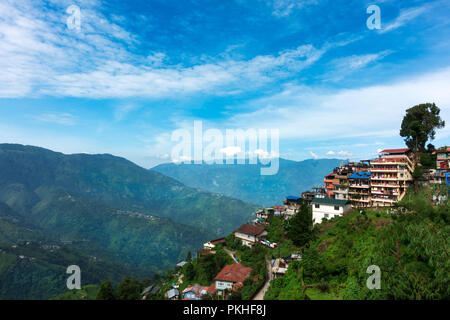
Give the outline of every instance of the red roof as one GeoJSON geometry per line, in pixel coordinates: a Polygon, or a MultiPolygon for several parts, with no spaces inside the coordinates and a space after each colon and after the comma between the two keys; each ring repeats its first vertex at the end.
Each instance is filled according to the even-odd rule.
{"type": "Polygon", "coordinates": [[[242,282],[249,276],[252,269],[248,267],[243,266],[240,264],[231,264],[224,267],[215,278],[215,280],[233,282],[242,282]]]}
{"type": "Polygon", "coordinates": [[[219,239],[211,240],[210,243],[214,245],[218,244],[219,243],[225,243],[226,239],[225,241],[225,238],[221,238],[219,239]]]}
{"type": "Polygon", "coordinates": [[[217,291],[215,286],[215,282],[214,282],[208,287],[206,288],[208,289],[206,289],[208,293],[213,294],[215,294],[217,291]]]}
{"type": "Polygon", "coordinates": [[[260,234],[265,230],[264,228],[260,226],[247,224],[244,224],[238,228],[235,232],[237,232],[249,235],[256,236],[260,234]]]}
{"type": "Polygon", "coordinates": [[[381,151],[380,153],[402,153],[406,152],[410,150],[409,148],[405,148],[401,149],[386,149],[381,151]]]}

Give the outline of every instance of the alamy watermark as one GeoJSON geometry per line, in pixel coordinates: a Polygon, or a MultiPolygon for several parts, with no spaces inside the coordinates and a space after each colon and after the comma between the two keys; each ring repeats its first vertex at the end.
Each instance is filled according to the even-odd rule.
{"type": "Polygon", "coordinates": [[[78,289],[77,290],[81,289],[81,270],[79,266],[77,265],[71,265],[67,268],[66,272],[67,274],[71,274],[68,278],[66,284],[67,288],[70,290],[78,289]]]}
{"type": "Polygon", "coordinates": [[[193,130],[193,135],[188,129],[178,129],[173,132],[171,138],[172,142],[179,142],[172,149],[171,155],[172,161],[176,163],[213,164],[250,164],[256,164],[259,162],[263,165],[260,170],[260,175],[275,175],[279,169],[279,129],[226,129],[224,134],[220,129],[210,129],[203,131],[203,125],[202,121],[194,121],[193,130]]]}
{"type": "Polygon", "coordinates": [[[70,14],[66,21],[67,28],[70,30],[74,30],[74,29],[78,31],[81,29],[81,9],[76,5],[71,5],[66,9],[66,13],[70,14]]]}
{"type": "Polygon", "coordinates": [[[366,12],[372,15],[367,19],[366,24],[369,30],[377,29],[381,29],[381,10],[379,6],[375,5],[371,5],[367,8],[366,12]]]}
{"type": "Polygon", "coordinates": [[[375,265],[369,265],[365,273],[372,274],[367,280],[366,283],[367,288],[371,290],[374,289],[381,289],[381,271],[379,266],[375,265]]]}

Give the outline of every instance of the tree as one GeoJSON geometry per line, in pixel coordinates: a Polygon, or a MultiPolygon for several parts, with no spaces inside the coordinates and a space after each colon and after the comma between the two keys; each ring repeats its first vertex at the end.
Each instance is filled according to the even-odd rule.
{"type": "Polygon", "coordinates": [[[136,279],[126,276],[118,286],[117,288],[118,294],[118,299],[121,300],[137,300],[140,298],[140,294],[142,290],[141,285],[136,279]]]}
{"type": "Polygon", "coordinates": [[[195,272],[194,267],[192,263],[193,262],[189,262],[186,267],[185,274],[186,280],[188,281],[193,280],[193,279],[195,276],[195,272]]]}
{"type": "Polygon", "coordinates": [[[189,262],[192,260],[192,255],[190,250],[187,254],[186,261],[189,262]]]}
{"type": "Polygon", "coordinates": [[[287,228],[287,236],[292,240],[294,244],[298,246],[302,246],[306,244],[311,240],[312,236],[312,215],[311,211],[309,207],[305,202],[300,205],[300,210],[291,218],[288,221],[287,228]]]}
{"type": "Polygon", "coordinates": [[[445,122],[439,117],[440,109],[433,103],[426,103],[424,104],[420,104],[406,110],[406,114],[403,119],[401,125],[400,136],[404,137],[406,145],[415,152],[416,156],[420,152],[425,150],[425,145],[428,140],[433,140],[435,136],[436,130],[445,127],[445,122]]]}
{"type": "Polygon", "coordinates": [[[110,280],[107,280],[102,282],[98,293],[96,297],[97,300],[115,300],[116,298],[114,291],[114,289],[110,280]]]}

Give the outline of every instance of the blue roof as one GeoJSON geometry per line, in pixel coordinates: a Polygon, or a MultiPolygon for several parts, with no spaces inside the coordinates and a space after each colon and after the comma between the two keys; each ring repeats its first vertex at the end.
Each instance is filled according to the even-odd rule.
{"type": "Polygon", "coordinates": [[[350,179],[369,179],[371,176],[371,172],[356,172],[352,174],[349,178],[350,179]]]}

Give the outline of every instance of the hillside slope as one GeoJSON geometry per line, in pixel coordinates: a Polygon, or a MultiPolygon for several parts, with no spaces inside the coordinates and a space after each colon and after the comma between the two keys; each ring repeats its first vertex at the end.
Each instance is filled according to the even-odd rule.
{"type": "Polygon", "coordinates": [[[66,155],[41,148],[20,145],[0,144],[0,201],[6,202],[17,211],[25,213],[40,201],[49,189],[59,189],[69,191],[103,203],[118,209],[138,211],[144,213],[169,218],[174,221],[206,229],[218,235],[229,232],[234,228],[251,217],[255,207],[239,200],[233,199],[217,194],[202,191],[187,187],[181,183],[158,172],[144,169],[125,159],[106,154],[102,155],[90,155],[84,154],[66,155]]]}

